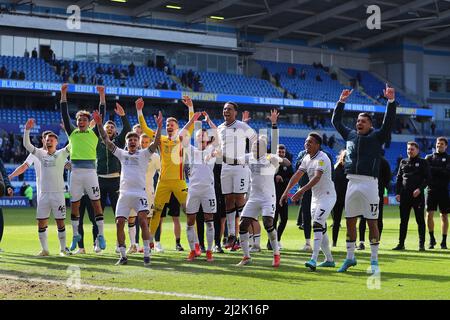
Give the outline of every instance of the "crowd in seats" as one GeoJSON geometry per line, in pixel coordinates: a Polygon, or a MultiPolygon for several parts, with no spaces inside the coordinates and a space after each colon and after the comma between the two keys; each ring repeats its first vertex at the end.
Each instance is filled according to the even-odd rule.
{"type": "MultiPolygon", "coordinates": [[[[268,71],[263,73],[265,78],[267,72],[273,75],[277,86],[284,88],[292,97],[307,100],[314,100],[335,102],[344,88],[337,80],[337,75],[328,68],[319,63],[311,65],[285,63],[259,60],[258,63],[268,71]]],[[[368,98],[355,91],[349,99],[348,103],[365,104],[374,104],[368,98]]]]}

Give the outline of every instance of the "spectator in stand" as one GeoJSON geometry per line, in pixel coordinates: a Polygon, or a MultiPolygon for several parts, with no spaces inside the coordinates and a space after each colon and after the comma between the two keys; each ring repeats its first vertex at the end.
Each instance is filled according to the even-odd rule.
{"type": "Polygon", "coordinates": [[[434,121],[432,121],[430,126],[432,135],[434,136],[435,135],[436,125],[434,121]]]}
{"type": "Polygon", "coordinates": [[[80,83],[82,84],[86,84],[86,75],[83,73],[81,73],[80,78],[80,83]]]}
{"type": "Polygon", "coordinates": [[[169,88],[168,85],[166,81],[164,81],[161,87],[161,89],[166,90],[170,89],[169,88]]]}
{"type": "Polygon", "coordinates": [[[38,54],[36,48],[34,48],[32,52],[32,58],[38,58],[38,54]]]}
{"type": "Polygon", "coordinates": [[[97,81],[98,86],[99,85],[103,85],[104,84],[104,80],[103,80],[102,76],[100,76],[97,81]]]}
{"type": "Polygon", "coordinates": [[[283,98],[288,98],[288,91],[285,89],[283,89],[283,98]]]}
{"type": "Polygon", "coordinates": [[[128,67],[128,71],[130,76],[133,77],[135,74],[135,66],[133,62],[131,62],[131,63],[128,67]]]}
{"type": "Polygon", "coordinates": [[[96,74],[103,74],[104,72],[103,68],[100,66],[99,65],[96,69],[96,74]]]}
{"type": "Polygon", "coordinates": [[[322,140],[322,144],[324,145],[328,145],[328,136],[324,133],[323,132],[322,140]]]}
{"type": "Polygon", "coordinates": [[[187,73],[185,72],[183,72],[181,76],[181,83],[183,87],[187,87],[188,85],[187,77],[187,73]]]}
{"type": "Polygon", "coordinates": [[[268,81],[270,81],[270,75],[267,69],[268,68],[263,68],[261,76],[261,79],[268,81]]]}
{"type": "Polygon", "coordinates": [[[323,81],[319,74],[317,74],[316,77],[316,81],[321,82],[323,81]]]}
{"type": "Polygon", "coordinates": [[[73,72],[76,73],[78,72],[79,66],[77,62],[73,62],[72,69],[73,72]]]}
{"type": "Polygon", "coordinates": [[[30,56],[30,55],[29,51],[25,48],[24,56],[25,58],[29,58],[30,56]]]}
{"type": "Polygon", "coordinates": [[[7,68],[3,65],[2,66],[0,69],[0,78],[7,78],[8,76],[8,72],[7,68]]]}
{"type": "Polygon", "coordinates": [[[279,87],[281,86],[280,81],[280,74],[278,73],[277,72],[274,76],[275,81],[275,85],[278,87],[279,87]]]}
{"type": "Polygon", "coordinates": [[[17,79],[18,77],[17,71],[14,69],[13,69],[10,76],[10,79],[17,79]]]}
{"type": "Polygon", "coordinates": [[[147,66],[150,68],[154,68],[155,65],[153,60],[151,59],[149,59],[147,63],[147,66]]]}
{"type": "Polygon", "coordinates": [[[120,73],[118,69],[116,68],[113,69],[113,74],[115,79],[120,79],[121,74],[120,73]]]}
{"type": "Polygon", "coordinates": [[[25,80],[25,74],[23,70],[21,70],[18,75],[18,79],[21,80],[25,80]]]}
{"type": "Polygon", "coordinates": [[[94,74],[91,76],[91,80],[90,83],[95,85],[96,83],[97,85],[97,78],[96,74],[94,74]]]}
{"type": "Polygon", "coordinates": [[[331,79],[333,80],[337,80],[337,74],[334,72],[333,71],[330,75],[331,79]]]}
{"type": "Polygon", "coordinates": [[[122,80],[120,84],[120,87],[126,87],[126,84],[124,80],[122,80]]]}
{"type": "Polygon", "coordinates": [[[176,91],[177,90],[177,86],[175,82],[173,82],[170,87],[170,90],[176,91]]]}
{"type": "Polygon", "coordinates": [[[306,78],[306,70],[304,69],[302,69],[300,73],[299,79],[300,78],[301,80],[305,80],[306,78]]]}
{"type": "Polygon", "coordinates": [[[146,89],[150,88],[149,87],[148,81],[147,83],[145,80],[143,87],[146,89]]]}
{"type": "Polygon", "coordinates": [[[79,77],[77,73],[76,72],[73,76],[73,82],[76,84],[80,83],[79,82],[79,77]]]}
{"type": "Polygon", "coordinates": [[[107,70],[106,71],[107,76],[108,75],[112,75],[113,73],[111,66],[110,68],[109,66],[107,70]]]}
{"type": "Polygon", "coordinates": [[[157,82],[155,86],[156,89],[162,89],[162,84],[159,82],[157,82]]]}

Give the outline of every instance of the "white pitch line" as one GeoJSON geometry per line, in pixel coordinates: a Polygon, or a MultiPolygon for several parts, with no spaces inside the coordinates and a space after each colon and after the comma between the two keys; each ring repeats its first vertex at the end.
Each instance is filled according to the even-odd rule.
{"type": "MultiPolygon", "coordinates": [[[[167,296],[174,296],[184,298],[200,299],[209,300],[235,300],[237,299],[214,296],[208,296],[202,295],[172,292],[139,289],[129,288],[113,287],[96,285],[80,284],[79,288],[82,289],[98,290],[113,291],[133,293],[151,294],[155,294],[167,296]]],[[[68,287],[67,286],[65,281],[37,278],[31,278],[23,277],[8,275],[0,275],[0,279],[4,279],[20,281],[26,281],[42,283],[50,283],[64,286],[68,287]]],[[[76,289],[73,286],[72,289],[76,289]]]]}

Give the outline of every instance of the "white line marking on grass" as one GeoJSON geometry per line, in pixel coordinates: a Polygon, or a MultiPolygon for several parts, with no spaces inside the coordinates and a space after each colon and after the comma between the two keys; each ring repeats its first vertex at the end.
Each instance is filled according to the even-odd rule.
{"type": "MultiPolygon", "coordinates": [[[[209,300],[236,300],[238,299],[214,296],[210,296],[193,294],[173,292],[160,291],[129,288],[114,287],[95,285],[82,284],[80,289],[99,290],[112,291],[134,293],[151,294],[155,294],[167,296],[174,296],[184,298],[200,299],[209,300]]],[[[20,281],[26,281],[42,283],[50,283],[59,285],[67,287],[66,285],[66,281],[37,278],[32,278],[15,276],[11,275],[0,275],[0,279],[4,279],[20,281]]]]}

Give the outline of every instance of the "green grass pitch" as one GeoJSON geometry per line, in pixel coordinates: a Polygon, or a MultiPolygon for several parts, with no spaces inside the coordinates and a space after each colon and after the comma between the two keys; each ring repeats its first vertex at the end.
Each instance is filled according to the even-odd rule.
{"type": "MultiPolygon", "coordinates": [[[[380,275],[375,277],[368,274],[370,251],[368,244],[366,251],[356,251],[358,265],[345,274],[338,274],[335,269],[319,269],[313,273],[303,265],[310,257],[310,253],[302,253],[298,250],[304,243],[303,231],[299,230],[295,224],[298,207],[291,207],[288,224],[282,240],[281,267],[275,271],[271,266],[272,252],[264,249],[261,253],[253,255],[254,263],[242,269],[235,266],[241,258],[241,252],[227,252],[223,254],[215,254],[215,263],[206,263],[204,255],[194,262],[186,262],[187,252],[175,252],[171,218],[165,219],[162,236],[162,243],[166,252],[153,254],[151,268],[144,268],[141,254],[131,255],[127,266],[115,266],[118,257],[115,253],[115,229],[112,211],[108,208],[106,212],[105,229],[108,249],[101,254],[92,253],[92,239],[89,219],[85,221],[86,247],[89,254],[66,257],[59,257],[56,227],[52,219],[49,228],[50,257],[38,258],[34,256],[40,249],[34,217],[34,210],[4,208],[5,222],[5,233],[0,247],[4,250],[0,255],[0,299],[209,299],[216,298],[241,299],[450,299],[450,251],[438,249],[418,253],[418,239],[416,221],[411,216],[406,252],[390,251],[397,244],[399,219],[398,206],[385,207],[384,229],[380,249],[380,275]],[[67,286],[67,280],[74,281],[79,273],[81,287],[67,286]]],[[[332,249],[338,267],[345,257],[345,226],[341,230],[337,248],[332,249]]],[[[186,250],[187,244],[183,217],[182,222],[182,243],[186,250]]],[[[440,241],[440,222],[436,218],[436,237],[440,241]]],[[[264,248],[268,237],[263,231],[261,243],[264,248]]],[[[68,242],[72,235],[70,224],[67,228],[68,242]]]]}

